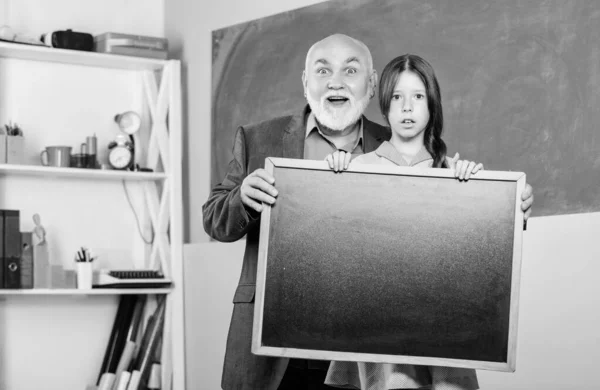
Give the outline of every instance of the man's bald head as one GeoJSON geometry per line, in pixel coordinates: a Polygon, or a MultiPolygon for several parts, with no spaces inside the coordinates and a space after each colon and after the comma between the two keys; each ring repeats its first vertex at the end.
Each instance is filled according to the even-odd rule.
{"type": "Polygon", "coordinates": [[[313,44],[307,52],[305,63],[305,70],[307,70],[314,60],[311,58],[319,49],[328,50],[344,46],[349,47],[353,47],[364,55],[365,63],[368,73],[371,73],[373,69],[373,62],[371,53],[367,46],[362,42],[347,35],[338,33],[329,36],[313,44]]]}

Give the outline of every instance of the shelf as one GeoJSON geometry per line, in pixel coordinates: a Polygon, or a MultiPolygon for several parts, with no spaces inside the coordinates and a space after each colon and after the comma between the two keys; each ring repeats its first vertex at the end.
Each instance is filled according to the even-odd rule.
{"type": "MultiPolygon", "coordinates": [[[[168,288],[145,284],[137,288],[124,288],[114,285],[110,288],[76,289],[74,284],[59,284],[65,288],[0,289],[1,308],[10,320],[2,322],[0,337],[11,341],[5,351],[30,357],[20,346],[20,325],[56,308],[70,313],[64,318],[57,316],[49,322],[67,330],[60,338],[44,344],[52,346],[47,354],[36,354],[30,364],[36,367],[42,366],[55,345],[68,345],[72,328],[80,333],[93,331],[110,332],[108,321],[96,324],[93,329],[80,327],[88,312],[86,303],[108,301],[103,305],[91,305],[103,310],[115,306],[120,296],[151,295],[168,298],[164,324],[161,330],[161,388],[167,390],[185,389],[185,338],[183,274],[183,197],[181,163],[182,152],[181,83],[181,64],[179,60],[167,60],[60,49],[0,41],[0,66],[3,78],[11,81],[3,93],[3,110],[10,116],[36,116],[31,129],[38,138],[30,151],[37,150],[53,141],[44,123],[58,123],[71,141],[81,138],[82,118],[89,106],[91,115],[120,111],[113,107],[135,105],[148,121],[144,131],[147,139],[139,145],[144,146],[144,166],[151,168],[156,172],[137,172],[103,169],[65,168],[42,166],[37,156],[31,155],[20,164],[0,164],[1,207],[22,211],[23,218],[39,212],[54,233],[53,249],[44,257],[68,260],[62,256],[91,236],[91,245],[106,250],[113,266],[121,257],[125,260],[124,267],[138,266],[142,269],[162,269],[172,282],[168,288]],[[50,104],[41,111],[37,100],[28,100],[27,89],[32,81],[23,79],[21,70],[35,72],[49,66],[47,73],[60,74],[59,91],[88,103],[84,107],[67,105],[67,112],[62,113],[64,103],[52,98],[56,93],[56,82],[35,84],[41,102],[50,104]],[[88,101],[90,94],[95,96],[97,80],[114,77],[120,88],[106,88],[106,99],[88,101]],[[154,239],[148,245],[140,234],[152,229],[154,239]],[[94,223],[89,229],[80,227],[83,218],[94,223]],[[79,84],[86,80],[93,75],[91,87],[79,84]],[[131,183],[121,192],[121,180],[131,183]],[[120,94],[114,102],[109,99],[115,94],[120,94]],[[58,117],[48,114],[59,109],[58,117]],[[68,109],[76,111],[72,117],[68,109]]],[[[95,354],[87,345],[73,345],[68,356],[79,356],[83,350],[83,364],[94,362],[95,354]]],[[[6,383],[9,387],[31,388],[15,372],[17,366],[4,370],[15,379],[6,383]]],[[[111,127],[95,128],[106,137],[102,143],[112,138],[111,127]]],[[[31,231],[31,222],[21,222],[23,230],[31,231]]],[[[82,377],[84,373],[77,373],[77,382],[82,377]]],[[[88,128],[86,134],[96,131],[88,128]]]]}
{"type": "Polygon", "coordinates": [[[0,176],[26,176],[49,177],[58,177],[86,179],[109,180],[147,181],[163,180],[168,176],[164,173],[146,172],[138,172],[114,170],[91,169],[73,168],[64,168],[28,165],[0,164],[0,176]]]}
{"type": "Polygon", "coordinates": [[[54,48],[49,47],[15,43],[0,41],[0,58],[9,58],[60,63],[106,68],[133,70],[161,70],[168,61],[168,60],[128,56],[112,54],[80,51],[54,48]]]}
{"type": "Polygon", "coordinates": [[[111,289],[105,288],[107,289],[93,289],[89,290],[79,289],[0,289],[0,296],[40,295],[115,295],[148,294],[167,294],[171,292],[173,288],[135,288],[111,289]]]}

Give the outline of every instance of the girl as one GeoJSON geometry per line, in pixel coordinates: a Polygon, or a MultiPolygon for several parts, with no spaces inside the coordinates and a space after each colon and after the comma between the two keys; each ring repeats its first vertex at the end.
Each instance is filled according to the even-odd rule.
{"type": "MultiPolygon", "coordinates": [[[[446,146],[441,137],[443,126],[443,118],[440,89],[432,67],[428,62],[416,55],[406,54],[393,59],[385,68],[382,74],[379,89],[379,98],[380,108],[392,131],[391,140],[384,142],[376,151],[354,158],[355,163],[408,166],[430,168],[455,168],[455,176],[461,180],[468,180],[471,175],[483,169],[482,164],[458,160],[458,154],[452,159],[446,158],[446,146]]],[[[325,384],[333,386],[371,390],[406,389],[468,390],[479,388],[475,370],[462,368],[415,366],[400,364],[391,364],[344,362],[333,361],[330,365],[325,384]]],[[[348,169],[351,154],[343,151],[337,151],[326,158],[330,167],[336,171],[348,169]]]]}
{"type": "MultiPolygon", "coordinates": [[[[379,101],[381,112],[391,128],[392,134],[390,141],[386,141],[375,151],[358,157],[353,160],[357,163],[443,168],[455,168],[455,176],[461,180],[468,180],[471,174],[483,169],[483,165],[468,161],[459,160],[458,152],[453,159],[446,158],[446,146],[441,137],[443,129],[443,116],[440,89],[433,69],[429,63],[417,55],[405,54],[394,59],[384,68],[379,85],[379,101]]],[[[337,172],[348,168],[352,155],[341,150],[326,157],[330,167],[337,172]]]]}

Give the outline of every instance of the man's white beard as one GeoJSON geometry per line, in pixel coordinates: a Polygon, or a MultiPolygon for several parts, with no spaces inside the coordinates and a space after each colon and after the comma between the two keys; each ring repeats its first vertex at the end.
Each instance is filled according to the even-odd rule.
{"type": "Polygon", "coordinates": [[[325,94],[320,102],[312,98],[309,90],[307,93],[307,101],[318,122],[330,129],[336,131],[342,131],[357,122],[363,114],[369,103],[370,99],[368,93],[357,102],[353,97],[346,93],[340,93],[338,92],[325,94]],[[349,105],[338,108],[326,104],[328,96],[343,96],[347,98],[349,105]]]}

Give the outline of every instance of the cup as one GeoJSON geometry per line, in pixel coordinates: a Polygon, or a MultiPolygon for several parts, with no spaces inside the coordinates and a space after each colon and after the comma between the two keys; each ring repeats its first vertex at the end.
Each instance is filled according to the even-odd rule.
{"type": "Polygon", "coordinates": [[[96,154],[87,154],[87,163],[86,167],[92,169],[96,169],[97,167],[97,159],[96,154]]]}
{"type": "Polygon", "coordinates": [[[40,153],[40,157],[42,165],[46,166],[59,167],[70,167],[71,146],[48,146],[40,153]]]}
{"type": "Polygon", "coordinates": [[[82,143],[80,147],[80,153],[87,155],[87,160],[84,168],[97,169],[97,161],[96,157],[97,149],[97,139],[95,135],[86,137],[86,143],[82,143]]]}
{"type": "Polygon", "coordinates": [[[87,168],[88,166],[88,155],[86,154],[80,153],[78,154],[74,154],[70,156],[70,166],[76,168],[87,168]]]}
{"type": "Polygon", "coordinates": [[[92,262],[88,262],[79,261],[76,262],[77,282],[77,289],[92,289],[92,279],[93,273],[92,262]]]}

